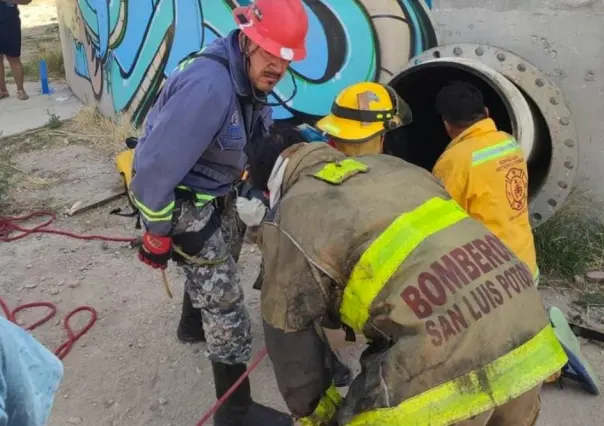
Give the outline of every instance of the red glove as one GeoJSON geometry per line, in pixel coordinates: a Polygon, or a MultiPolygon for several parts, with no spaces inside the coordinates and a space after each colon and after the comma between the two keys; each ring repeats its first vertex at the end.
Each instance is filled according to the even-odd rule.
{"type": "Polygon", "coordinates": [[[171,237],[167,236],[162,237],[160,236],[155,236],[147,232],[145,232],[142,239],[142,243],[140,247],[138,256],[141,261],[156,269],[158,268],[165,269],[169,260],[172,258],[172,242],[171,237]]]}

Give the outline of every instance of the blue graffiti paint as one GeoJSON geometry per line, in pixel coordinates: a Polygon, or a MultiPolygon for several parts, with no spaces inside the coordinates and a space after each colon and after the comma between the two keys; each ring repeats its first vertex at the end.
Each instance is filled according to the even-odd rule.
{"type": "MultiPolygon", "coordinates": [[[[148,74],[154,72],[152,68],[154,61],[158,60],[162,43],[174,19],[174,3],[170,0],[161,0],[160,4],[153,9],[143,43],[136,44],[136,40],[129,39],[129,44],[124,43],[115,49],[113,65],[110,70],[110,76],[113,87],[111,94],[115,108],[119,111],[126,109],[133,97],[145,82],[149,83],[148,74]],[[131,60],[133,55],[136,59],[132,64],[132,68],[123,73],[122,57],[131,60]]],[[[158,71],[163,73],[163,69],[158,71]]]]}
{"type": "MultiPolygon", "coordinates": [[[[376,80],[376,49],[375,40],[372,35],[373,29],[370,21],[363,8],[356,2],[334,2],[324,3],[336,17],[346,16],[346,26],[344,26],[346,41],[340,48],[346,49],[344,61],[341,67],[333,72],[333,77],[328,81],[322,84],[317,84],[309,80],[307,76],[295,75],[298,92],[303,96],[296,96],[289,105],[290,109],[296,111],[302,111],[306,114],[317,116],[324,115],[329,109],[335,96],[343,89],[353,83],[366,80],[376,80]]],[[[316,44],[321,40],[318,34],[323,35],[322,40],[326,42],[323,26],[309,27],[308,46],[317,46],[317,50],[327,51],[327,45],[316,44]]],[[[286,77],[275,87],[275,93],[280,100],[286,100],[293,94],[293,83],[291,79],[286,77]]],[[[297,72],[297,64],[293,63],[291,68],[297,72]]],[[[307,14],[313,14],[312,10],[307,7],[307,14]]]]}
{"type": "Polygon", "coordinates": [[[180,1],[175,3],[176,12],[175,15],[175,23],[189,21],[191,25],[175,25],[174,28],[175,33],[169,58],[166,65],[166,70],[170,71],[174,69],[182,58],[193,52],[198,50],[203,43],[203,19],[201,2],[195,1],[188,2],[180,1]]]}
{"type": "Polygon", "coordinates": [[[75,41],[72,46],[72,51],[73,65],[75,73],[81,77],[90,80],[87,62],[88,61],[84,46],[82,43],[75,41]]]}
{"type": "MultiPolygon", "coordinates": [[[[410,23],[411,29],[414,34],[414,42],[412,47],[413,51],[413,56],[416,56],[424,50],[421,41],[421,37],[419,33],[421,30],[418,20],[417,16],[413,13],[409,13],[408,15],[411,21],[410,23]]],[[[413,10],[408,0],[401,0],[402,3],[406,10],[413,10]]]]}
{"type": "MultiPolygon", "coordinates": [[[[90,70],[101,68],[104,78],[103,84],[93,84],[98,98],[109,92],[116,111],[130,111],[139,120],[146,114],[153,96],[162,81],[175,67],[181,58],[235,29],[230,4],[248,5],[251,1],[199,0],[77,0],[77,7],[82,19],[86,36],[84,40],[73,40],[73,67],[77,75],[93,81],[90,70]],[[87,52],[92,52],[92,57],[87,57],[87,52]],[[167,36],[171,30],[172,38],[167,36]]],[[[361,81],[376,81],[380,67],[380,54],[379,39],[388,34],[377,34],[368,10],[375,10],[375,5],[366,7],[372,0],[317,0],[305,2],[305,7],[309,18],[308,57],[300,63],[293,63],[287,76],[279,83],[270,97],[272,101],[288,99],[294,91],[293,77],[298,88],[297,96],[284,107],[274,107],[275,120],[308,119],[326,114],[338,92],[349,85],[361,81]]],[[[435,44],[434,31],[420,3],[425,0],[391,0],[395,7],[387,6],[388,15],[398,8],[408,23],[412,42],[410,49],[411,57],[435,44]]]]}

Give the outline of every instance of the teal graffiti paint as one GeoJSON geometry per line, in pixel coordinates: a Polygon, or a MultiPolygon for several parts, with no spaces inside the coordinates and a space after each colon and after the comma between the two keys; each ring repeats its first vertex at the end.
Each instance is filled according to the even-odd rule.
{"type": "MultiPolygon", "coordinates": [[[[112,0],[78,0],[76,4],[80,32],[73,36],[73,65],[76,75],[89,80],[97,99],[108,96],[116,112],[128,112],[136,123],[141,123],[164,79],[186,55],[201,48],[235,28],[232,16],[232,7],[248,4],[250,0],[112,0]]],[[[298,93],[286,106],[274,108],[274,119],[313,123],[317,118],[327,113],[337,93],[351,84],[361,81],[376,81],[387,82],[405,66],[409,58],[436,45],[436,37],[428,12],[428,0],[346,0],[309,0],[304,2],[309,17],[308,56],[304,61],[292,64],[289,71],[295,79],[298,86],[298,93]]],[[[270,97],[271,101],[288,99],[294,90],[291,78],[287,75],[277,86],[270,97]]]]}

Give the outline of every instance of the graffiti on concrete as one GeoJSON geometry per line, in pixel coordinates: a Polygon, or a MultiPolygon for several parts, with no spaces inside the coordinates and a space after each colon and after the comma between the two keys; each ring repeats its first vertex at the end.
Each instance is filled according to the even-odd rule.
{"type": "MultiPolygon", "coordinates": [[[[58,4],[72,53],[65,52],[67,67],[71,56],[73,69],[78,78],[87,79],[98,102],[108,95],[115,112],[128,114],[137,123],[141,123],[166,76],[173,70],[181,59],[235,28],[231,13],[235,6],[249,4],[249,0],[74,0],[64,0],[58,4]]],[[[298,93],[286,106],[274,108],[274,119],[307,121],[328,112],[333,99],[340,90],[353,83],[365,80],[387,82],[406,66],[409,58],[437,44],[425,0],[304,0],[309,17],[308,56],[304,61],[292,64],[290,70],[298,86],[298,93]]],[[[294,86],[290,78],[284,78],[271,95],[271,101],[289,99],[294,86]]]]}

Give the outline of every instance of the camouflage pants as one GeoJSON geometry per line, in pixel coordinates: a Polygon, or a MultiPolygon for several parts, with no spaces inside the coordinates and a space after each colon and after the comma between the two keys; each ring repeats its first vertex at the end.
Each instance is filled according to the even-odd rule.
{"type": "MultiPolygon", "coordinates": [[[[244,297],[235,258],[238,257],[242,238],[237,215],[233,203],[228,203],[221,216],[221,226],[207,240],[198,256],[203,259],[212,260],[226,257],[226,261],[214,265],[202,266],[181,262],[186,278],[185,288],[191,298],[193,306],[201,309],[203,326],[207,343],[206,355],[212,361],[230,364],[244,363],[250,359],[252,338],[250,317],[244,302],[244,297]]],[[[182,204],[180,214],[176,219],[173,230],[174,234],[199,231],[208,223],[215,206],[209,203],[200,208],[185,200],[182,204]]]]}

